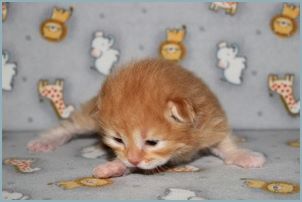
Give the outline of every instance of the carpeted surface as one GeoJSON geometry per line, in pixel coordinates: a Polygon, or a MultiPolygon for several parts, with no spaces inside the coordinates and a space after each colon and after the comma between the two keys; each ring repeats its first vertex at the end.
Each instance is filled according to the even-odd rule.
{"type": "MultiPolygon", "coordinates": [[[[3,132],[3,159],[15,157],[19,159],[23,159],[33,158],[38,160],[32,165],[42,169],[32,173],[23,174],[18,172],[10,165],[3,165],[3,188],[7,197],[39,199],[161,199],[220,199],[299,199],[299,193],[282,194],[269,192],[264,189],[252,188],[248,187],[243,178],[261,179],[265,188],[271,181],[281,181],[295,184],[299,184],[300,174],[299,168],[300,160],[298,147],[291,147],[286,143],[299,138],[299,131],[294,131],[238,131],[235,133],[245,138],[245,142],[239,143],[244,147],[265,153],[267,157],[267,162],[263,168],[255,169],[244,169],[232,166],[227,166],[218,158],[211,156],[205,156],[189,164],[201,168],[201,171],[197,172],[180,173],[168,172],[152,175],[135,174],[113,179],[113,183],[99,188],[91,187],[82,187],[71,190],[65,190],[55,185],[48,183],[64,180],[70,180],[82,177],[90,176],[92,168],[98,164],[106,162],[106,154],[96,159],[89,159],[81,156],[81,149],[94,143],[97,140],[93,138],[81,139],[76,139],[52,153],[42,154],[31,154],[27,152],[25,146],[28,141],[37,135],[37,132],[3,132]],[[10,194],[12,192],[24,193],[24,196],[16,193],[10,194]]],[[[273,186],[273,190],[282,191],[286,189],[290,191],[292,187],[290,185],[280,188],[281,184],[273,186]]]]}

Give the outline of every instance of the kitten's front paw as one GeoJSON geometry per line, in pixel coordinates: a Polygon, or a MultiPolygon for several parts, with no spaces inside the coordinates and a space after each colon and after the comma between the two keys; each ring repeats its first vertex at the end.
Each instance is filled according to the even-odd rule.
{"type": "Polygon", "coordinates": [[[54,151],[57,147],[58,145],[53,141],[49,141],[51,140],[40,138],[36,138],[38,139],[31,140],[27,145],[27,149],[32,152],[47,152],[54,151]]]}
{"type": "Polygon", "coordinates": [[[240,167],[247,168],[258,168],[262,167],[265,162],[265,158],[263,154],[256,152],[244,150],[240,150],[225,158],[225,163],[229,165],[236,165],[240,167]]]}
{"type": "Polygon", "coordinates": [[[125,174],[127,170],[127,168],[122,162],[118,160],[113,160],[115,161],[110,162],[100,165],[99,165],[93,169],[93,176],[99,178],[104,178],[117,177],[121,176],[125,174]]]}

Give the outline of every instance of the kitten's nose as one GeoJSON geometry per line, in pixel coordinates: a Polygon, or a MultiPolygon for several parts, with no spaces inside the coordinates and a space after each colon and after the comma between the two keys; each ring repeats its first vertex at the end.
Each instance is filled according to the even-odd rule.
{"type": "Polygon", "coordinates": [[[136,151],[129,151],[127,155],[128,160],[131,164],[135,165],[135,166],[139,164],[142,159],[141,153],[136,151]]]}
{"type": "Polygon", "coordinates": [[[128,161],[132,164],[136,166],[137,165],[140,163],[140,159],[128,159],[128,161]]]}

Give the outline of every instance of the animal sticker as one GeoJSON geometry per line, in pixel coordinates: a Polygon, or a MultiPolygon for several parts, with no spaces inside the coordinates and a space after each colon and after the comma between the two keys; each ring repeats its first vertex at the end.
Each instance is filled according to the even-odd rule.
{"type": "Polygon", "coordinates": [[[13,87],[13,79],[16,74],[17,74],[17,69],[16,71],[17,66],[16,63],[10,63],[9,60],[9,56],[7,52],[3,52],[2,55],[2,90],[9,91],[11,91],[13,87]]]}
{"type": "Polygon", "coordinates": [[[100,144],[96,144],[91,146],[86,147],[81,150],[81,156],[85,158],[92,159],[96,159],[101,157],[105,155],[105,151],[102,149],[100,144]]]}
{"type": "Polygon", "coordinates": [[[35,172],[40,170],[42,169],[37,167],[33,168],[32,165],[35,161],[34,159],[24,159],[8,158],[10,159],[5,159],[4,162],[5,165],[9,165],[14,166],[17,171],[23,173],[30,173],[35,172]]]}
{"type": "Polygon", "coordinates": [[[224,9],[226,14],[233,15],[235,14],[237,10],[238,2],[212,2],[210,5],[210,10],[217,11],[220,9],[224,9]]]}
{"type": "Polygon", "coordinates": [[[43,22],[40,27],[40,31],[43,37],[47,40],[53,42],[58,42],[62,40],[66,37],[68,31],[67,27],[65,23],[71,16],[73,12],[73,7],[71,7],[67,10],[60,8],[54,8],[53,11],[51,18],[48,19],[43,22]]]}
{"type": "Polygon", "coordinates": [[[232,84],[238,85],[242,84],[243,80],[242,76],[243,72],[247,67],[246,62],[246,58],[237,56],[239,50],[238,46],[234,44],[230,45],[226,42],[222,42],[218,44],[217,58],[218,60],[218,67],[224,70],[224,77],[226,81],[232,84]]]}
{"type": "Polygon", "coordinates": [[[293,92],[294,75],[292,74],[288,74],[283,78],[279,78],[277,75],[271,74],[268,77],[268,81],[269,89],[274,92],[275,92],[280,95],[281,99],[290,115],[298,115],[300,111],[300,99],[299,101],[294,97],[293,92]]]}
{"type": "Polygon", "coordinates": [[[202,170],[202,169],[199,168],[194,166],[186,165],[187,166],[178,167],[170,168],[165,171],[167,172],[198,172],[202,170]]]}
{"type": "Polygon", "coordinates": [[[293,35],[297,30],[298,26],[298,22],[297,24],[296,19],[298,18],[300,10],[299,6],[297,6],[290,4],[285,3],[283,6],[282,13],[278,15],[275,16],[271,21],[271,27],[274,33],[279,36],[282,37],[289,37],[293,35]]]}
{"type": "Polygon", "coordinates": [[[114,44],[114,38],[110,36],[111,37],[108,37],[104,36],[103,32],[99,31],[95,32],[94,37],[92,41],[92,45],[91,56],[95,58],[94,68],[99,72],[102,74],[107,75],[110,73],[111,69],[114,65],[119,59],[120,51],[112,48],[114,44]]]}
{"type": "Polygon", "coordinates": [[[300,140],[298,139],[290,141],[288,141],[287,144],[292,147],[299,148],[300,146],[300,140]]]}
{"type": "Polygon", "coordinates": [[[6,2],[2,2],[2,22],[3,22],[7,19],[8,11],[8,3],[6,2]]]}
{"type": "Polygon", "coordinates": [[[169,188],[165,191],[164,195],[159,197],[160,200],[204,200],[206,199],[199,196],[196,195],[199,194],[194,191],[184,189],[176,188],[169,188]]]}
{"type": "Polygon", "coordinates": [[[167,60],[174,61],[176,62],[179,61],[185,57],[186,53],[186,49],[183,43],[186,33],[186,26],[183,25],[181,28],[177,28],[167,29],[166,33],[167,37],[167,39],[161,43],[159,50],[161,57],[167,60]]]}
{"type": "Polygon", "coordinates": [[[26,195],[25,195],[22,193],[13,191],[3,190],[2,191],[2,196],[4,200],[26,200],[30,199],[30,196],[26,195]]]}
{"type": "MultiPolygon", "coordinates": [[[[113,182],[109,179],[102,179],[91,177],[83,177],[85,178],[80,178],[72,180],[66,181],[60,181],[56,183],[55,184],[60,187],[64,189],[73,189],[81,187],[100,187],[111,184],[113,182]]],[[[49,185],[53,184],[55,183],[49,183],[49,185]]]]}
{"type": "Polygon", "coordinates": [[[286,182],[279,181],[267,182],[262,180],[256,179],[242,179],[245,180],[245,183],[248,187],[253,188],[261,189],[269,192],[283,194],[287,194],[296,193],[300,191],[300,187],[298,184],[294,184],[286,182]]]}
{"type": "Polygon", "coordinates": [[[55,81],[55,84],[48,84],[48,81],[46,80],[40,80],[38,83],[38,91],[40,95],[47,98],[51,101],[52,105],[56,112],[59,118],[65,119],[69,118],[69,117],[74,110],[75,110],[74,106],[70,105],[67,106],[64,101],[64,96],[63,91],[64,81],[60,79],[59,79],[55,81]]]}

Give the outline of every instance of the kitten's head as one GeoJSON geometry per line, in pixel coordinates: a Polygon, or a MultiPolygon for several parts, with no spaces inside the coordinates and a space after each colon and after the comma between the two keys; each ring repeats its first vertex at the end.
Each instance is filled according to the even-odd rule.
{"type": "Polygon", "coordinates": [[[126,69],[123,73],[119,73],[108,77],[101,90],[98,102],[98,111],[96,114],[96,118],[104,132],[103,140],[105,144],[112,148],[118,158],[129,167],[137,167],[143,169],[152,169],[164,165],[170,160],[175,158],[191,150],[194,139],[190,133],[193,128],[195,113],[188,99],[171,97],[166,94],[169,89],[158,88],[154,87],[157,81],[143,79],[144,82],[141,82],[142,75],[138,75],[134,72],[129,73],[126,69]],[[152,92],[147,89],[153,89],[152,92]]]}

